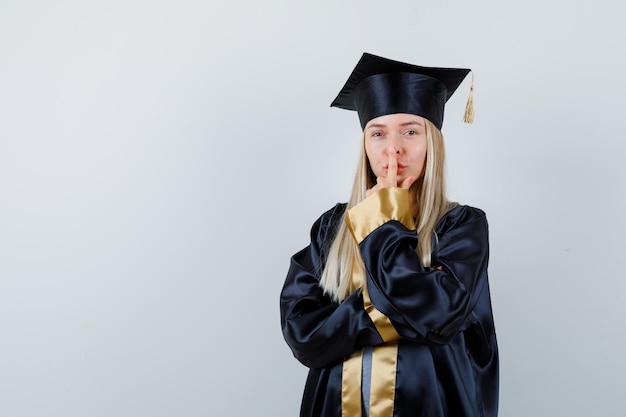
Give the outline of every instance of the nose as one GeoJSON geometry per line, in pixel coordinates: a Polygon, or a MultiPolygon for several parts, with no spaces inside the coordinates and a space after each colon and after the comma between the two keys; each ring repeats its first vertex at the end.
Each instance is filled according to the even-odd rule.
{"type": "Polygon", "coordinates": [[[400,154],[401,152],[401,141],[395,136],[397,135],[391,135],[389,139],[388,146],[388,152],[395,152],[396,154],[400,154]]]}

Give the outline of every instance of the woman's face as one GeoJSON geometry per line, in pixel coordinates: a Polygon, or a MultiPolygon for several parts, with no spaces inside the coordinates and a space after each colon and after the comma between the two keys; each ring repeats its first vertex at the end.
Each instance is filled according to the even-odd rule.
{"type": "Polygon", "coordinates": [[[381,116],[371,120],[366,124],[364,132],[365,136],[365,150],[372,170],[377,178],[386,178],[388,174],[389,158],[389,153],[395,151],[397,162],[397,180],[398,184],[410,176],[414,176],[418,181],[423,176],[427,150],[427,142],[424,118],[409,114],[400,113],[381,116]]]}

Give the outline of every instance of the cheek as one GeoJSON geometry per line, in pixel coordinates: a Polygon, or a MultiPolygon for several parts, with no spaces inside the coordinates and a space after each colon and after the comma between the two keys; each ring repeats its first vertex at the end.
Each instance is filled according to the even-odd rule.
{"type": "Polygon", "coordinates": [[[414,153],[416,161],[421,161],[419,162],[425,163],[427,151],[427,146],[425,142],[415,149],[415,153],[414,153]]]}
{"type": "Polygon", "coordinates": [[[427,151],[425,146],[415,150],[415,151],[412,158],[415,164],[415,168],[418,170],[420,175],[422,175],[424,171],[426,164],[427,151]]]}
{"type": "Polygon", "coordinates": [[[425,148],[421,154],[420,158],[423,164],[425,164],[427,155],[426,149],[425,148]]]}
{"type": "Polygon", "coordinates": [[[368,160],[370,164],[371,167],[376,166],[377,162],[379,159],[378,153],[375,148],[374,148],[370,146],[366,146],[365,148],[365,152],[368,160]]]}
{"type": "Polygon", "coordinates": [[[424,151],[421,156],[421,167],[422,175],[425,169],[426,165],[427,154],[426,151],[424,151]]]}
{"type": "Polygon", "coordinates": [[[372,141],[370,144],[369,140],[365,145],[365,150],[367,155],[370,160],[379,160],[382,158],[388,157],[387,150],[387,142],[380,140],[382,141],[372,141]]]}
{"type": "Polygon", "coordinates": [[[384,176],[384,171],[380,168],[381,164],[380,159],[377,159],[376,155],[369,156],[371,155],[367,155],[367,159],[370,173],[373,173],[373,176],[374,182],[376,177],[384,176]]]}

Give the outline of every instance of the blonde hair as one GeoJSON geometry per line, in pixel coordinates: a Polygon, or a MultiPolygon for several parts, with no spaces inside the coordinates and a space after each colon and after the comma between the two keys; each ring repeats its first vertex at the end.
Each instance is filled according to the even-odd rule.
{"type": "MultiPolygon", "coordinates": [[[[431,267],[432,238],[436,238],[434,229],[439,220],[453,205],[447,200],[445,185],[445,150],[442,132],[428,120],[424,119],[426,128],[427,148],[426,161],[424,173],[417,188],[417,227],[418,243],[416,251],[424,267],[431,267]]],[[[357,270],[359,276],[365,279],[365,269],[359,248],[347,227],[344,219],[345,211],[338,228],[336,236],[329,249],[320,284],[326,294],[330,295],[333,300],[340,301],[344,299],[356,289],[352,281],[353,271],[357,270]]],[[[375,179],[365,152],[364,140],[350,198],[347,206],[346,211],[358,204],[366,198],[366,190],[375,185],[375,179]]],[[[364,286],[366,282],[361,282],[358,287],[364,286]]]]}

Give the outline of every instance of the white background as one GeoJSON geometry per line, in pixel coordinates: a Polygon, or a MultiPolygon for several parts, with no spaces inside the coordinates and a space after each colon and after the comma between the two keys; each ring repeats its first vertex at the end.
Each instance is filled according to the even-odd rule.
{"type": "Polygon", "coordinates": [[[348,197],[360,142],[357,114],[328,107],[364,51],[421,65],[471,67],[476,73],[476,123],[468,126],[460,122],[470,82],[466,80],[448,104],[443,130],[446,137],[451,198],[486,210],[491,230],[490,280],[501,356],[500,416],[626,416],[623,394],[626,375],[624,320],[626,316],[625,250],[626,108],[624,5],[618,1],[313,1],[32,1],[0,0],[0,415],[4,417],[49,416],[229,416],[296,417],[307,370],[293,358],[280,333],[278,299],[290,256],[308,243],[309,228],[320,213],[348,197]]]}

